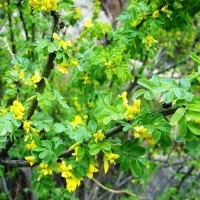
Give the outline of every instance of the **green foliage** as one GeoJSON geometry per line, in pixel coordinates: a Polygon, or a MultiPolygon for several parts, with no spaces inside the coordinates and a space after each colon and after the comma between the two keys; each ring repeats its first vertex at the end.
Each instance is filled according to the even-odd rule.
{"type": "Polygon", "coordinates": [[[189,185],[197,185],[194,179],[193,170],[198,173],[200,156],[198,151],[200,134],[200,107],[199,88],[200,78],[199,35],[199,1],[156,1],[130,1],[125,4],[122,12],[117,16],[118,10],[111,6],[113,10],[106,11],[111,23],[98,21],[98,16],[102,7],[107,8],[101,1],[93,1],[92,19],[85,20],[80,8],[71,0],[31,0],[29,1],[9,1],[0,3],[0,41],[1,49],[0,88],[0,174],[2,179],[0,199],[29,199],[28,195],[34,191],[39,199],[76,199],[83,196],[87,198],[140,199],[144,198],[146,186],[156,171],[169,165],[174,169],[176,165],[186,166],[183,171],[178,171],[174,176],[179,184],[171,185],[157,198],[164,199],[172,198],[177,199],[188,199],[197,191],[189,185]],[[102,191],[97,189],[92,180],[100,187],[114,193],[110,196],[103,197],[102,191]],[[182,195],[181,191],[183,183],[188,177],[188,194],[182,195]],[[120,183],[121,179],[129,180],[125,190],[118,188],[126,183],[120,183]],[[69,31],[77,27],[80,29],[73,36],[69,31]],[[15,185],[16,180],[18,185],[22,185],[17,195],[15,185]],[[109,187],[113,185],[112,190],[101,185],[106,182],[109,187]],[[21,167],[25,167],[30,170],[28,175],[21,167]],[[20,184],[25,175],[27,183],[20,184]]]}

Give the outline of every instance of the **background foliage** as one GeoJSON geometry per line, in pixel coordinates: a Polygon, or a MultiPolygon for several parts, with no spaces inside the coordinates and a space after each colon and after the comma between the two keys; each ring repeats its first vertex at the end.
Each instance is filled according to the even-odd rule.
{"type": "Polygon", "coordinates": [[[198,199],[198,184],[200,161],[199,148],[200,126],[200,100],[199,96],[200,64],[199,50],[200,44],[199,16],[200,0],[187,1],[183,0],[170,1],[160,0],[136,1],[103,1],[93,0],[92,18],[85,20],[80,8],[71,0],[31,0],[27,1],[15,0],[8,0],[0,3],[0,43],[1,47],[0,90],[1,105],[0,110],[0,153],[1,199],[122,199],[198,199]],[[105,12],[110,22],[103,22],[98,18],[101,10],[105,12]],[[74,36],[67,31],[78,25],[81,27],[74,36]],[[164,176],[160,182],[155,182],[160,176],[164,176]]]}

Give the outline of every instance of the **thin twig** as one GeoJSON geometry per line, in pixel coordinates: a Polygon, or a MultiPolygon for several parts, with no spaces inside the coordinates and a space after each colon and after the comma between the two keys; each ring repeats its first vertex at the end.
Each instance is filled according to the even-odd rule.
{"type": "Polygon", "coordinates": [[[2,183],[3,189],[7,195],[9,200],[12,200],[11,196],[10,196],[6,182],[5,178],[4,177],[3,175],[1,178],[2,179],[2,183]]]}
{"type": "Polygon", "coordinates": [[[4,38],[4,41],[6,45],[8,51],[14,60],[15,56],[15,55],[10,48],[6,38],[4,38]]]}
{"type": "Polygon", "coordinates": [[[113,193],[119,194],[124,193],[129,195],[132,196],[136,197],[137,195],[133,193],[126,190],[114,190],[107,187],[103,185],[98,181],[96,179],[92,178],[93,181],[98,185],[105,190],[110,192],[113,193]]]}

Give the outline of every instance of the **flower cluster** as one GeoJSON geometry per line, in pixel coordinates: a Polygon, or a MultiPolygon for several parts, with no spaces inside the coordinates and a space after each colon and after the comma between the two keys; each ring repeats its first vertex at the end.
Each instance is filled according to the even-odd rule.
{"type": "Polygon", "coordinates": [[[34,74],[31,78],[31,80],[34,84],[40,82],[41,78],[40,74],[38,70],[37,69],[34,73],[34,74]]]}
{"type": "Polygon", "coordinates": [[[26,133],[29,133],[31,125],[31,122],[25,121],[23,123],[23,128],[26,133]]]}
{"type": "Polygon", "coordinates": [[[100,129],[97,133],[93,134],[94,139],[95,137],[95,141],[97,144],[98,141],[102,141],[105,137],[105,136],[100,129]]]}
{"type": "Polygon", "coordinates": [[[70,123],[73,127],[75,127],[79,124],[83,124],[82,125],[84,124],[83,120],[81,116],[78,115],[74,117],[76,118],[70,123]]]}
{"type": "Polygon", "coordinates": [[[31,143],[26,144],[26,148],[29,150],[32,150],[38,146],[36,144],[34,139],[33,141],[32,139],[31,143]]]}
{"type": "Polygon", "coordinates": [[[31,7],[35,9],[36,8],[42,7],[41,8],[41,10],[48,12],[56,10],[57,6],[57,1],[55,0],[29,0],[28,2],[31,7]]]}
{"type": "Polygon", "coordinates": [[[86,20],[84,24],[85,29],[86,28],[89,28],[93,26],[92,22],[89,18],[89,20],[86,20]]]}
{"type": "Polygon", "coordinates": [[[129,104],[128,106],[127,93],[126,91],[124,92],[120,95],[118,96],[121,97],[123,100],[123,104],[125,105],[126,109],[125,115],[126,115],[128,120],[133,120],[134,116],[134,114],[139,114],[140,110],[140,106],[141,102],[140,100],[134,100],[133,105],[130,106],[129,104]]]}
{"type": "Polygon", "coordinates": [[[134,137],[138,138],[138,137],[142,136],[142,138],[146,139],[148,144],[154,144],[154,140],[152,138],[152,134],[148,132],[146,128],[143,126],[138,126],[134,127],[134,137]]]}
{"type": "Polygon", "coordinates": [[[69,192],[70,192],[74,191],[77,187],[78,186],[80,185],[80,181],[83,179],[81,177],[80,179],[75,176],[74,175],[71,171],[72,170],[72,166],[71,165],[67,165],[67,164],[63,159],[62,163],[58,163],[58,169],[61,173],[61,176],[65,178],[66,180],[66,187],[69,192]]]}
{"type": "Polygon", "coordinates": [[[78,20],[79,19],[81,18],[82,10],[79,8],[77,6],[74,10],[74,14],[73,18],[78,20]]]}
{"type": "Polygon", "coordinates": [[[40,169],[40,174],[38,178],[36,179],[39,181],[40,181],[42,177],[49,174],[50,175],[52,175],[52,169],[48,164],[44,163],[40,163],[39,165],[40,169]]]}
{"type": "Polygon", "coordinates": [[[87,177],[91,179],[92,177],[93,179],[93,173],[100,171],[92,164],[90,164],[87,172],[87,177]]]}
{"type": "Polygon", "coordinates": [[[74,103],[73,101],[75,108],[78,110],[76,111],[81,111],[81,106],[79,102],[78,101],[78,97],[74,97],[73,99],[74,103]]]}
{"type": "Polygon", "coordinates": [[[103,158],[104,166],[104,171],[106,174],[109,168],[109,162],[111,165],[111,163],[115,164],[115,160],[120,157],[119,156],[118,154],[110,153],[109,154],[105,154],[103,158]]]}
{"type": "Polygon", "coordinates": [[[152,15],[152,16],[155,20],[156,17],[157,19],[159,15],[159,11],[157,10],[155,10],[152,15]]]}
{"type": "Polygon", "coordinates": [[[148,46],[146,47],[151,47],[153,43],[157,43],[158,41],[153,38],[153,37],[149,35],[144,38],[144,43],[148,46]]]}
{"type": "Polygon", "coordinates": [[[35,164],[35,160],[34,156],[26,156],[25,159],[29,162],[30,166],[33,166],[35,164]]]}
{"type": "Polygon", "coordinates": [[[21,120],[23,118],[25,109],[21,102],[20,102],[16,100],[12,103],[14,104],[11,106],[11,111],[14,112],[15,118],[21,120]]]}

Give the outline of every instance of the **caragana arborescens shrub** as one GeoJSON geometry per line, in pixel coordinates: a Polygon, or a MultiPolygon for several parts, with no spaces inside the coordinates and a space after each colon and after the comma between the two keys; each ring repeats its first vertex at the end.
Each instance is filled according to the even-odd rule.
{"type": "MultiPolygon", "coordinates": [[[[176,175],[180,175],[179,180],[173,187],[180,191],[182,184],[186,178],[194,173],[199,174],[200,101],[199,94],[200,68],[199,43],[200,4],[199,0],[185,1],[159,1],[155,0],[147,1],[141,1],[133,0],[126,3],[123,10],[116,20],[115,26],[98,20],[98,16],[102,8],[103,1],[93,0],[93,14],[91,19],[85,20],[82,15],[81,9],[77,7],[72,0],[32,0],[26,1],[18,0],[12,1],[8,0],[0,4],[0,17],[1,69],[0,96],[1,100],[0,113],[0,166],[2,199],[13,198],[43,199],[47,198],[78,199],[102,198],[104,194],[101,189],[106,190],[116,195],[115,198],[129,198],[138,199],[145,197],[144,186],[157,168],[163,164],[172,164],[177,161],[187,166],[186,173],[178,171],[176,175]],[[68,34],[69,27],[75,27],[77,23],[81,24],[81,30],[74,38],[68,34]],[[127,176],[132,177],[132,182],[127,183],[126,189],[121,189],[118,183],[127,176]],[[180,156],[185,157],[184,161],[180,160],[180,156]]],[[[196,197],[194,186],[191,194],[196,197]]],[[[174,195],[172,187],[168,195],[174,195]]],[[[179,194],[188,198],[187,194],[179,194]]],[[[166,194],[161,198],[168,198],[166,194]]]]}

